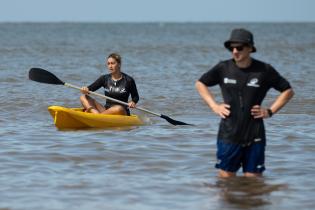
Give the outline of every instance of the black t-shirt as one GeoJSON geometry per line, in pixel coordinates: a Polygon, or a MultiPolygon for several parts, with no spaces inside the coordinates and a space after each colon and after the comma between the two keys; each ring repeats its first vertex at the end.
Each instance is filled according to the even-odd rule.
{"type": "MultiPolygon", "coordinates": [[[[105,89],[105,95],[113,98],[127,103],[128,101],[129,95],[131,95],[132,101],[136,103],[139,101],[139,97],[136,85],[134,79],[130,76],[124,73],[122,73],[122,77],[120,80],[116,81],[113,80],[110,74],[102,75],[93,83],[90,85],[88,87],[90,91],[95,91],[102,87],[106,88],[105,89]]],[[[119,103],[110,100],[106,100],[106,108],[119,103]]]]}
{"type": "Polygon", "coordinates": [[[201,82],[207,86],[213,86],[219,84],[222,92],[224,103],[229,104],[231,113],[227,118],[221,120],[218,135],[218,139],[231,143],[244,144],[248,144],[257,141],[266,141],[264,124],[262,119],[254,119],[250,110],[255,105],[261,105],[262,102],[267,92],[271,87],[278,91],[283,92],[291,87],[288,81],[284,78],[270,65],[252,58],[252,63],[248,68],[242,69],[235,64],[234,60],[230,59],[219,63],[203,75],[199,80],[201,82]]]}

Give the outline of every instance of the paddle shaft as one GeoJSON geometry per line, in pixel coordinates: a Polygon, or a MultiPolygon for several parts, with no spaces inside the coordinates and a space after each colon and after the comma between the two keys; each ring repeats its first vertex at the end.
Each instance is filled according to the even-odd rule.
{"type": "MultiPolygon", "coordinates": [[[[89,95],[90,94],[103,98],[113,101],[126,106],[129,106],[128,103],[115,99],[111,97],[100,94],[95,92],[89,91],[89,95]]],[[[140,107],[134,107],[134,108],[151,114],[156,116],[161,117],[162,115],[151,111],[140,107]]],[[[69,87],[74,89],[81,90],[81,88],[77,86],[67,83],[64,83],[65,86],[69,87]]]]}

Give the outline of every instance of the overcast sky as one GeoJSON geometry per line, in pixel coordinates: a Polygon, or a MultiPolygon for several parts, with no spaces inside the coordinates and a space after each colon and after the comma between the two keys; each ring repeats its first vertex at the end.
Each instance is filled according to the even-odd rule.
{"type": "Polygon", "coordinates": [[[44,22],[48,21],[101,22],[240,22],[315,22],[315,0],[0,0],[0,22],[44,22]]]}

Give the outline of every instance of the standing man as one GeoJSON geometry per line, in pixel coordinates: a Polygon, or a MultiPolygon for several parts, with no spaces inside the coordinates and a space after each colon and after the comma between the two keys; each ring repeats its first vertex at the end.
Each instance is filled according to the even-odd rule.
{"type": "Polygon", "coordinates": [[[251,57],[251,53],[256,52],[253,36],[251,32],[245,29],[234,29],[231,33],[230,38],[223,44],[232,54],[232,59],[220,62],[202,76],[196,83],[196,88],[203,99],[212,110],[215,113],[221,117],[217,140],[217,162],[215,167],[219,169],[219,177],[228,177],[235,176],[241,166],[245,176],[250,177],[261,176],[264,170],[266,137],[263,119],[272,117],[276,113],[291,99],[294,93],[288,81],[279,74],[271,65],[255,59],[251,57]],[[262,102],[270,88],[274,88],[281,93],[269,107],[261,107],[262,102]],[[207,87],[219,85],[223,96],[223,103],[218,103],[212,93],[207,87]]]}

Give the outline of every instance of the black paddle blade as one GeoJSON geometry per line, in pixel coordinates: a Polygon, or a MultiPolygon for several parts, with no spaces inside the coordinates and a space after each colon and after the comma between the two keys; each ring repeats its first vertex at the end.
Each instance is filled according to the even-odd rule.
{"type": "Polygon", "coordinates": [[[31,68],[29,72],[29,79],[37,82],[51,84],[62,85],[66,84],[64,82],[60,80],[60,79],[50,72],[46,70],[39,68],[31,68]]]}
{"type": "Polygon", "coordinates": [[[162,114],[160,117],[166,120],[173,125],[190,125],[192,124],[188,124],[184,122],[179,121],[172,119],[169,117],[162,114]]]}

